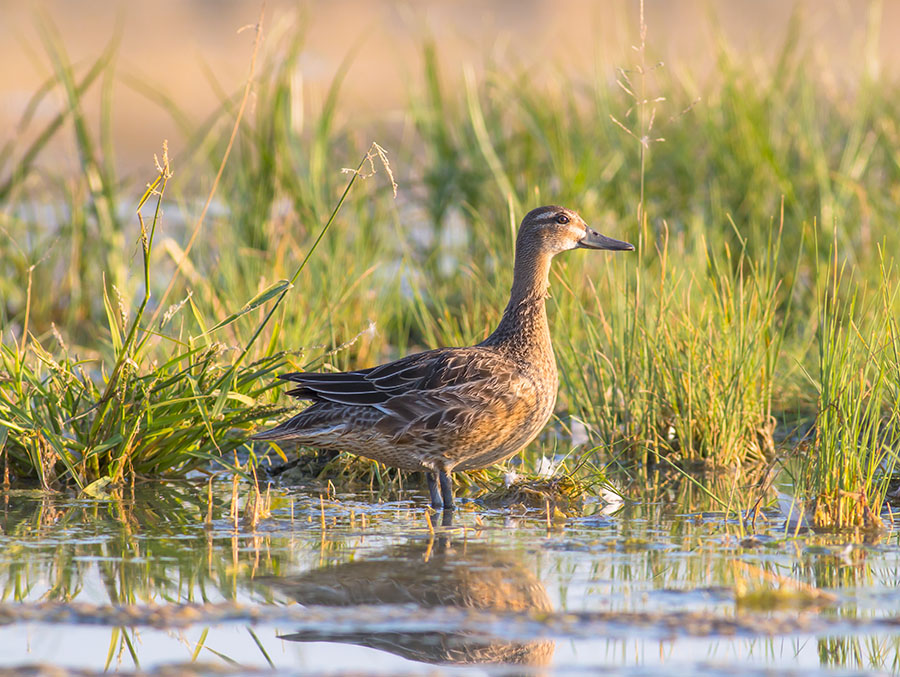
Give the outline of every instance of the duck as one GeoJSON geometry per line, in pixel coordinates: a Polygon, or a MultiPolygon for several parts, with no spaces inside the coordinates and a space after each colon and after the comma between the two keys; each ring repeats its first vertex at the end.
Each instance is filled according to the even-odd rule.
{"type": "Polygon", "coordinates": [[[572,249],[634,251],[634,245],[593,231],[576,211],[550,204],[527,212],[517,233],[510,298],[498,326],[486,339],[473,346],[435,348],[374,367],[344,372],[294,372],[278,376],[292,385],[287,394],[312,404],[279,425],[253,435],[253,439],[278,443],[287,442],[318,449],[345,451],[406,471],[425,472],[431,505],[436,510],[454,511],[453,472],[484,468],[508,459],[524,448],[541,432],[553,413],[558,389],[558,377],[545,304],[549,288],[549,273],[553,256],[572,249]]]}

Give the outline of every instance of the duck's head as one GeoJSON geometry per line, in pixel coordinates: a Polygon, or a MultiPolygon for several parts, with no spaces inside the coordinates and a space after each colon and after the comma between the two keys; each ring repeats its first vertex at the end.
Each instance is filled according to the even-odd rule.
{"type": "Polygon", "coordinates": [[[563,207],[551,205],[533,209],[524,217],[519,230],[519,242],[552,255],[575,248],[621,251],[633,251],[634,246],[626,242],[611,238],[592,230],[576,212],[563,207]]]}

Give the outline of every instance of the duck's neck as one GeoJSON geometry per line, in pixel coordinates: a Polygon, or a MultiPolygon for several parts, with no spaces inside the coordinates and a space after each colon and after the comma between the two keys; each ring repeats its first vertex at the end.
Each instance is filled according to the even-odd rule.
{"type": "Polygon", "coordinates": [[[509,303],[497,328],[482,344],[502,346],[517,352],[525,353],[539,351],[552,353],[549,329],[544,301],[548,294],[550,265],[552,256],[548,253],[517,243],[513,281],[509,303]]]}

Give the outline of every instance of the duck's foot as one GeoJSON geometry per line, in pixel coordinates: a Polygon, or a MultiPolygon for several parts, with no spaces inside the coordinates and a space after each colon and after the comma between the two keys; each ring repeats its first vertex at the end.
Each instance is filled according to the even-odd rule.
{"type": "Polygon", "coordinates": [[[426,471],[425,473],[430,496],[432,509],[439,510],[444,507],[442,499],[438,489],[437,472],[426,471]]]}
{"type": "MultiPolygon", "coordinates": [[[[440,470],[437,474],[439,479],[442,499],[443,503],[443,507],[445,511],[450,511],[454,510],[454,502],[452,482],[449,473],[445,470],[440,470]]],[[[433,492],[431,496],[435,496],[433,492]]]]}

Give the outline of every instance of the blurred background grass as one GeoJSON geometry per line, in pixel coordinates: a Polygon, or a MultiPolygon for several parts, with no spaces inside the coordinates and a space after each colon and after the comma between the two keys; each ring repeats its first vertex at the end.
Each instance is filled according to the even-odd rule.
{"type": "MultiPolygon", "coordinates": [[[[317,109],[351,49],[360,49],[342,85],[340,120],[352,125],[382,123],[403,124],[411,88],[419,81],[421,45],[425,39],[434,43],[440,60],[452,65],[441,74],[450,90],[462,86],[462,64],[470,63],[478,75],[491,68],[526,68],[533,83],[567,81],[575,88],[614,81],[614,69],[631,63],[637,38],[638,3],[603,0],[599,2],[532,0],[398,2],[394,1],[291,2],[267,1],[267,41],[262,51],[274,56],[284,46],[275,38],[302,25],[302,46],[293,75],[306,109],[317,109]]],[[[0,1],[0,130],[3,137],[13,134],[32,95],[52,73],[41,43],[34,15],[42,13],[52,18],[74,64],[92,61],[115,33],[120,35],[112,96],[116,114],[110,121],[118,166],[125,171],[148,167],[148,159],[165,137],[177,149],[187,140],[177,122],[130,86],[133,80],[162,89],[196,120],[204,119],[220,106],[222,93],[237,90],[246,77],[253,34],[237,30],[256,21],[260,6],[239,2],[161,0],[151,5],[113,0],[21,2],[0,1]]],[[[647,0],[645,9],[653,57],[664,61],[692,93],[716,73],[722,41],[745,65],[776,62],[794,16],[798,13],[805,30],[794,39],[832,86],[857,85],[862,75],[878,77],[883,70],[893,77],[900,58],[900,44],[890,38],[900,30],[900,8],[896,4],[853,0],[724,2],[647,0]],[[876,26],[868,26],[871,8],[878,14],[876,26]]],[[[77,171],[70,145],[61,137],[53,160],[77,171]]],[[[37,112],[37,122],[49,121],[61,107],[59,97],[45,101],[37,112]]],[[[87,117],[97,122],[101,110],[98,96],[84,100],[87,117]]]]}

